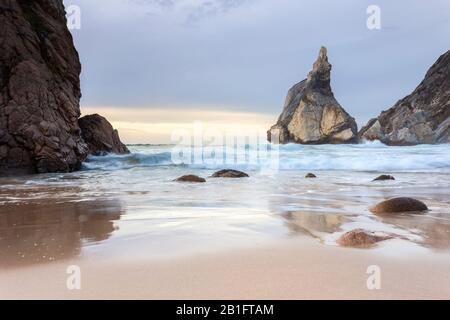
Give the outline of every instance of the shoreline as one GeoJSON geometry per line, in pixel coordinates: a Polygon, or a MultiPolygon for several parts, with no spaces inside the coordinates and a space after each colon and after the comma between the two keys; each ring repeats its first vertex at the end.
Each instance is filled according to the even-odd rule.
{"type": "Polygon", "coordinates": [[[97,258],[93,256],[0,272],[0,299],[181,299],[185,300],[222,299],[257,300],[270,299],[450,299],[450,252],[421,251],[413,254],[387,255],[376,249],[362,250],[326,246],[305,238],[282,240],[252,248],[195,254],[162,259],[132,258],[97,258]],[[69,265],[78,265],[81,271],[81,290],[69,291],[66,286],[69,265]],[[374,265],[381,268],[381,290],[368,290],[367,285],[367,268],[374,265]]]}

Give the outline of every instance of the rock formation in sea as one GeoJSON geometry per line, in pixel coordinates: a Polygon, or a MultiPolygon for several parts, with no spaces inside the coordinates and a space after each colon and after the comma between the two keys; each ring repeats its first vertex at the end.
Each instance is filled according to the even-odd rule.
{"type": "Polygon", "coordinates": [[[79,103],[81,95],[79,77],[81,70],[78,54],[74,46],[72,37],[67,27],[63,0],[10,0],[0,2],[1,43],[0,58],[0,174],[59,172],[67,172],[79,169],[89,150],[82,138],[78,120],[80,113],[79,103]]]}
{"type": "Polygon", "coordinates": [[[99,156],[104,155],[109,153],[124,154],[130,153],[127,147],[120,141],[119,134],[105,118],[97,114],[85,116],[78,120],[81,131],[83,140],[87,143],[90,154],[99,156]]]}
{"type": "Polygon", "coordinates": [[[268,140],[274,143],[278,142],[282,144],[290,143],[309,144],[335,144],[356,142],[357,138],[357,125],[355,119],[350,116],[341,106],[335,98],[331,86],[331,73],[332,67],[328,60],[326,48],[322,47],[319,56],[307,78],[307,79],[295,85],[289,90],[284,107],[283,111],[277,122],[268,133],[268,140]]]}
{"type": "Polygon", "coordinates": [[[439,58],[426,74],[425,78],[415,90],[409,95],[395,104],[392,108],[384,112],[377,118],[370,120],[368,124],[360,131],[359,136],[361,140],[379,140],[384,143],[390,145],[410,145],[425,144],[450,143],[450,49],[439,58]]]}

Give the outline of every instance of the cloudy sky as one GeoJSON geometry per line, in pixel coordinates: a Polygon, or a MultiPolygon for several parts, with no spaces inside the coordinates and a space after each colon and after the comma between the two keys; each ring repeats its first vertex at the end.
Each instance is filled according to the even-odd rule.
{"type": "Polygon", "coordinates": [[[197,120],[216,126],[258,126],[265,129],[276,121],[289,88],[307,76],[322,44],[328,48],[330,61],[333,65],[333,90],[339,102],[362,125],[414,89],[437,58],[450,48],[450,0],[369,0],[312,1],[296,0],[65,0],[66,6],[76,5],[81,8],[81,30],[72,30],[83,65],[82,82],[83,97],[82,108],[84,114],[99,112],[107,116],[120,131],[127,143],[166,142],[170,139],[170,131],[180,126],[185,126],[197,120]],[[369,16],[366,11],[369,5],[378,5],[381,10],[381,30],[369,30],[366,23],[369,16]]]}

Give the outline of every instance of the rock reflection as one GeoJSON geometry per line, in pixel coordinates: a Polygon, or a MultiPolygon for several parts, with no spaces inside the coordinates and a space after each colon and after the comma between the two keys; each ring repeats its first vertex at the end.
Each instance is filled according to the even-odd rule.
{"type": "Polygon", "coordinates": [[[421,216],[419,215],[411,215],[387,216],[380,217],[381,222],[394,225],[404,229],[410,230],[422,236],[424,241],[419,244],[424,246],[436,249],[450,249],[450,220],[447,215],[443,214],[433,215],[431,212],[426,215],[421,216]]]}
{"type": "Polygon", "coordinates": [[[60,260],[80,255],[82,246],[88,243],[97,242],[108,239],[115,230],[114,222],[120,219],[123,212],[119,201],[102,200],[75,202],[77,201],[66,201],[59,204],[56,200],[34,201],[29,202],[9,203],[0,206],[0,268],[30,265],[60,260]]]}
{"type": "Polygon", "coordinates": [[[346,217],[342,215],[336,214],[323,213],[299,211],[290,211],[282,214],[282,217],[286,220],[286,224],[289,229],[292,233],[298,233],[315,237],[315,238],[319,238],[325,233],[333,233],[339,230],[342,224],[346,223],[348,221],[346,217]]]}

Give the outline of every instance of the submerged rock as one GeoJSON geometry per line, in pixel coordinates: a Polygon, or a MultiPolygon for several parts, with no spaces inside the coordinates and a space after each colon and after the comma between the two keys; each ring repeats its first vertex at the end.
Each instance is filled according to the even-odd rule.
{"type": "Polygon", "coordinates": [[[375,214],[388,214],[392,213],[413,212],[423,212],[428,210],[428,207],[422,202],[418,200],[412,198],[404,197],[398,197],[400,198],[395,198],[384,201],[370,208],[370,211],[375,214]]]}
{"type": "Polygon", "coordinates": [[[317,176],[316,175],[312,173],[308,173],[305,177],[306,178],[317,178],[317,176]]]}
{"type": "Polygon", "coordinates": [[[0,9],[1,40],[0,59],[0,174],[60,172],[67,172],[79,169],[88,152],[86,145],[81,138],[78,120],[80,114],[79,101],[81,95],[79,77],[81,70],[78,54],[74,46],[72,37],[67,27],[63,0],[36,0],[32,1],[10,0],[1,2],[0,9]]]}
{"type": "Polygon", "coordinates": [[[79,119],[79,123],[83,140],[87,143],[89,149],[89,153],[97,156],[104,155],[109,153],[124,154],[130,153],[127,147],[120,141],[119,134],[105,118],[97,114],[89,115],[79,119]]]}
{"type": "Polygon", "coordinates": [[[392,239],[392,236],[381,236],[371,233],[365,231],[361,229],[357,229],[346,233],[340,237],[337,241],[339,245],[344,247],[363,248],[367,248],[372,246],[379,242],[387,240],[392,239]]]}
{"type": "Polygon", "coordinates": [[[213,178],[244,178],[249,177],[249,175],[243,172],[236,170],[222,170],[217,172],[212,175],[213,178]]]}
{"type": "Polygon", "coordinates": [[[394,177],[390,175],[382,175],[373,180],[373,182],[378,181],[396,180],[395,177],[394,177]]]}
{"type": "Polygon", "coordinates": [[[450,143],[450,49],[439,58],[433,66],[428,71],[424,79],[416,89],[408,96],[398,102],[390,109],[381,113],[379,117],[371,120],[360,132],[359,136],[361,140],[378,140],[389,145],[411,145],[437,143],[450,143]]]}
{"type": "Polygon", "coordinates": [[[205,183],[206,181],[205,179],[195,175],[185,175],[175,180],[175,181],[179,182],[183,182],[200,183],[205,183]]]}
{"type": "Polygon", "coordinates": [[[340,105],[335,98],[330,85],[332,65],[328,62],[327,49],[322,47],[318,58],[314,65],[313,69],[309,74],[307,79],[297,84],[289,90],[284,107],[283,111],[277,122],[268,133],[268,138],[270,142],[284,144],[288,143],[311,144],[334,144],[356,142],[357,134],[357,125],[355,119],[350,116],[340,105]]]}

